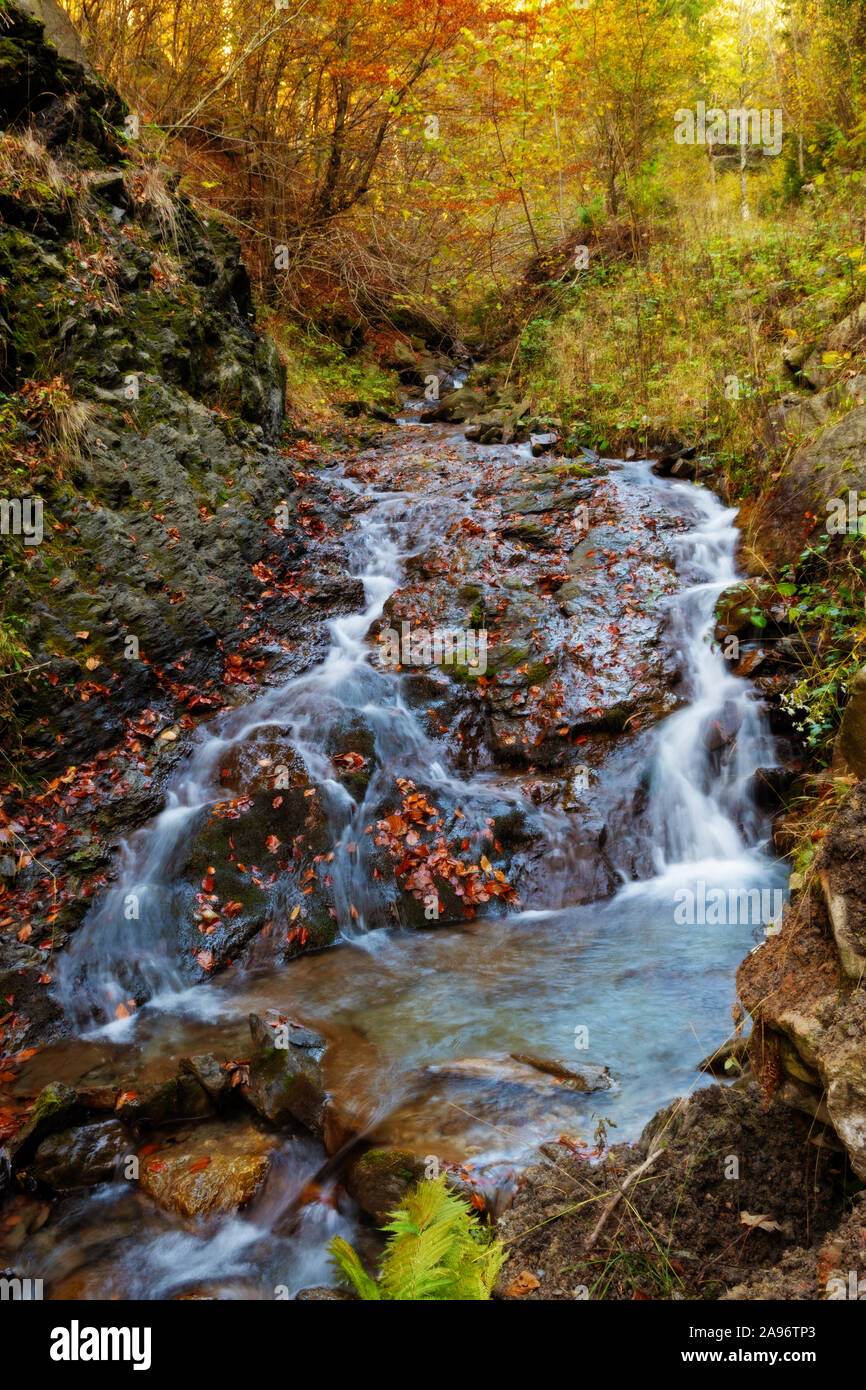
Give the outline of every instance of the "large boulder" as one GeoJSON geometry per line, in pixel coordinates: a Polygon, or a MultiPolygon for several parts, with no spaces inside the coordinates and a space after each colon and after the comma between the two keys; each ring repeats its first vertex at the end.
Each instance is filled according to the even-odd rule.
{"type": "Polygon", "coordinates": [[[158,1150],[141,1160],[139,1187],[160,1206],[190,1217],[237,1210],[253,1199],[264,1185],[270,1170],[270,1156],[275,1140],[248,1125],[218,1121],[168,1136],[158,1150]]]}
{"type": "Polygon", "coordinates": [[[847,315],[828,330],[814,343],[797,343],[785,350],[784,359],[786,365],[796,379],[817,390],[823,389],[836,373],[842,354],[858,347],[866,338],[866,301],[857,306],[847,315]]]}
{"type": "Polygon", "coordinates": [[[93,70],[89,62],[84,45],[77,31],[64,10],[56,0],[17,0],[18,5],[44,24],[46,37],[54,46],[62,57],[81,66],[92,76],[93,70]]]}
{"type": "Polygon", "coordinates": [[[839,500],[846,504],[851,491],[858,499],[866,493],[866,404],[860,404],[823,430],[814,441],[797,451],[776,486],[758,501],[756,517],[761,550],[778,564],[794,562],[817,528],[825,529],[829,520],[837,513],[839,500]]]}
{"type": "Polygon", "coordinates": [[[461,388],[442,397],[434,407],[422,413],[421,418],[423,422],[463,422],[478,415],[485,408],[486,400],[484,393],[468,387],[461,388]]]}

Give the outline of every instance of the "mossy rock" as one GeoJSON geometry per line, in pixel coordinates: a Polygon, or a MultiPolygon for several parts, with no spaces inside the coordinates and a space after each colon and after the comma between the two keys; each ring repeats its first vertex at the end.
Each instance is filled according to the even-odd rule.
{"type": "Polygon", "coordinates": [[[70,1126],[80,1115],[77,1093],[73,1087],[55,1081],[45,1087],[37,1098],[30,1119],[9,1143],[8,1148],[13,1167],[17,1168],[27,1161],[44,1139],[70,1126]]]}
{"type": "Polygon", "coordinates": [[[424,1161],[411,1151],[372,1148],[352,1162],[346,1178],[346,1188],[353,1200],[380,1225],[384,1225],[410,1189],[425,1173],[424,1161]]]}

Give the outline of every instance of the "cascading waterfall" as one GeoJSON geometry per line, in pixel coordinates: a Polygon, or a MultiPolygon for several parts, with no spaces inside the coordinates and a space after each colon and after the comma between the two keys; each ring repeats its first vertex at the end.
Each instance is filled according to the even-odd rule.
{"type": "MultiPolygon", "coordinates": [[[[376,668],[368,635],[411,556],[428,548],[433,520],[440,535],[473,505],[472,482],[416,494],[363,489],[352,477],[339,477],[365,501],[351,534],[352,571],[364,581],[364,611],[329,621],[330,649],[318,665],[199,729],[192,754],[173,777],[162,814],[130,835],[121,848],[114,884],[92,908],[56,973],[60,999],[84,1032],[93,1031],[95,1011],[136,984],[150,997],[149,1007],[97,1033],[151,1058],[209,1049],[236,1056],[247,1013],[275,1008],[328,1031],[356,1109],[386,1140],[427,1153],[471,1153],[478,1170],[530,1156],[550,1134],[577,1123],[589,1140],[592,1114],[602,1114],[627,1139],[670,1097],[700,1083],[695,1062],[728,1034],[733,970],[763,933],[765,922],[676,912],[683,892],[781,890],[786,872],[766,851],[767,824],[751,795],[755,770],[774,763],[772,739],[749,683],[734,676],[711,641],[715,598],[736,579],[736,516],[704,488],[655,477],[645,462],[615,465],[609,481],[620,500],[635,492],[680,521],[669,539],[681,585],[668,596],[668,639],[681,674],[678,710],[614,747],[589,795],[609,830],[606,851],[623,884],[608,900],[578,904],[568,894],[584,833],[580,814],[528,807],[545,850],[532,899],[507,917],[427,932],[367,930],[382,922],[377,887],[360,858],[344,860],[333,887],[345,945],[319,955],[228,974],[191,988],[173,958],[171,924],[177,905],[172,875],[180,847],[224,791],[218,776],[228,754],[267,728],[277,727],[318,786],[334,837],[356,838],[396,776],[413,778],[483,817],[493,802],[529,805],[513,776],[455,771],[442,744],[428,737],[405,696],[404,676],[376,668]],[[516,1121],[496,1088],[467,1095],[446,1083],[420,1107],[413,1086],[454,1059],[519,1051],[607,1065],[616,1085],[593,1096],[584,1109],[516,1121]],[[376,766],[361,805],[355,804],[334,774],[327,731],[347,715],[362,715],[375,738],[376,766]],[[126,922],[121,907],[130,892],[139,896],[139,919],[126,922]]],[[[280,1213],[323,1161],[310,1140],[248,1213],[207,1221],[195,1235],[179,1232],[163,1213],[135,1269],[115,1264],[106,1285],[162,1298],[206,1268],[211,1280],[245,1280],[246,1296],[266,1296],[273,1281],[297,1287],[327,1276],[323,1244],[346,1223],[327,1206],[305,1210],[289,1244],[275,1234],[280,1213]]],[[[431,455],[463,443],[455,429],[406,427],[431,455]]]]}

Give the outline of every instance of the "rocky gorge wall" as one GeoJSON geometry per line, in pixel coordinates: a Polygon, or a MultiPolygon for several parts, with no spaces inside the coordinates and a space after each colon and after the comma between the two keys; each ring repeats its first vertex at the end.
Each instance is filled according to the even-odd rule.
{"type": "Polygon", "coordinates": [[[23,654],[16,663],[14,716],[5,723],[6,758],[19,768],[4,792],[0,984],[13,1010],[8,1042],[25,1037],[53,1012],[47,998],[52,956],[82,916],[107,864],[110,835],[159,809],[161,780],[198,718],[245,697],[253,678],[302,665],[326,638],[318,615],[357,608],[361,587],[347,578],[339,542],[319,544],[315,574],[306,572],[309,535],[324,533],[332,508],[328,492],[305,467],[311,444],[283,437],[284,369],[274,345],[255,326],[250,283],[237,243],[218,222],[203,220],[176,187],[175,173],[143,157],[125,131],[126,110],[115,92],[47,41],[40,21],[4,0],[0,10],[0,397],[3,424],[0,458],[4,498],[2,616],[23,654]],[[26,749],[15,732],[27,728],[26,749]]]}

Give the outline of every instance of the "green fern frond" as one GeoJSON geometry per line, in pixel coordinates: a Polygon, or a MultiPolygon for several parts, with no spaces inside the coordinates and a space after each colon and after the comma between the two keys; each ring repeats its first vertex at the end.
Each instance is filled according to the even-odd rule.
{"type": "Polygon", "coordinates": [[[491,1296],[494,1283],[505,1257],[504,1246],[478,1225],[468,1204],[448,1187],[444,1174],[435,1180],[421,1180],[407,1195],[384,1228],[388,1238],[378,1283],[365,1273],[353,1248],[338,1238],[329,1245],[336,1267],[347,1277],[363,1299],[395,1301],[487,1301],[491,1296]]]}
{"type": "Polygon", "coordinates": [[[328,1247],[332,1262],[337,1271],[345,1276],[354,1287],[363,1301],[381,1301],[382,1296],[376,1283],[365,1271],[354,1248],[340,1237],[333,1237],[328,1247]]]}
{"type": "Polygon", "coordinates": [[[392,1299],[427,1301],[438,1299],[445,1288],[453,1282],[453,1273],[445,1266],[445,1258],[454,1239],[453,1229],[433,1224],[424,1229],[397,1237],[389,1244],[382,1268],[381,1281],[384,1297],[392,1299]]]}

